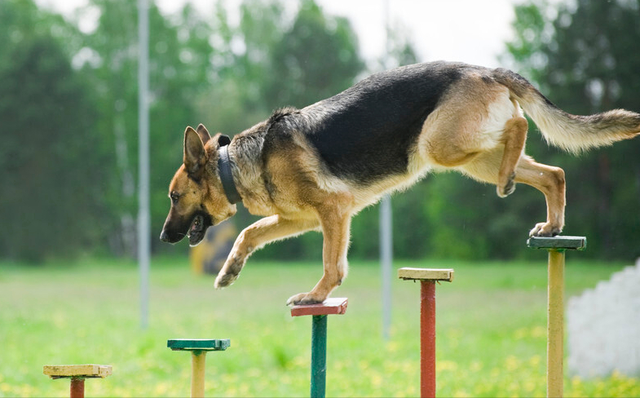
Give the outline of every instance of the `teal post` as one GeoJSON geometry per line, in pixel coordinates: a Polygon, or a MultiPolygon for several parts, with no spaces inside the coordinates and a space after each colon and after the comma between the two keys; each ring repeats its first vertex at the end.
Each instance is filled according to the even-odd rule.
{"type": "Polygon", "coordinates": [[[327,323],[328,315],[335,314],[345,314],[348,302],[347,298],[330,298],[319,304],[303,305],[296,305],[291,308],[291,316],[301,316],[312,315],[311,358],[311,369],[310,396],[313,398],[324,398],[326,393],[326,383],[327,363],[326,359],[327,343],[327,323]]]}
{"type": "Polygon", "coordinates": [[[311,364],[311,379],[310,396],[313,398],[318,397],[325,398],[326,382],[326,356],[327,334],[327,315],[316,315],[312,317],[312,341],[311,364]]]}

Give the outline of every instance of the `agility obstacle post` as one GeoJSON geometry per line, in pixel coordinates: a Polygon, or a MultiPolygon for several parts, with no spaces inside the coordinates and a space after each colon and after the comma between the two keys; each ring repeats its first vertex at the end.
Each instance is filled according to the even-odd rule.
{"type": "Polygon", "coordinates": [[[326,357],[327,335],[327,316],[334,314],[340,315],[345,313],[347,308],[348,302],[348,298],[329,298],[322,303],[307,305],[295,305],[291,307],[291,317],[299,316],[312,315],[311,362],[311,370],[310,395],[312,398],[325,397],[326,387],[326,357]]]}
{"type": "Polygon", "coordinates": [[[204,397],[204,383],[206,355],[207,351],[225,351],[230,345],[230,339],[173,339],[167,341],[167,347],[175,351],[187,351],[191,352],[192,363],[191,382],[191,397],[204,397]]]}
{"type": "Polygon", "coordinates": [[[87,364],[85,365],[48,365],[43,367],[43,373],[53,379],[58,379],[63,378],[70,379],[70,398],[84,398],[84,381],[88,378],[104,378],[112,374],[112,367],[108,365],[103,365],[87,364]]]}
{"type": "Polygon", "coordinates": [[[420,387],[421,397],[435,397],[436,385],[436,294],[435,288],[436,282],[443,281],[452,282],[454,275],[454,269],[449,269],[402,268],[398,270],[398,278],[405,280],[421,281],[421,371],[420,375],[421,389],[420,387]]]}
{"type": "Polygon", "coordinates": [[[528,239],[527,244],[529,248],[544,249],[548,251],[548,295],[547,350],[547,397],[563,397],[563,367],[564,345],[564,284],[565,250],[586,250],[586,237],[566,236],[556,236],[554,237],[532,237],[528,239]]]}

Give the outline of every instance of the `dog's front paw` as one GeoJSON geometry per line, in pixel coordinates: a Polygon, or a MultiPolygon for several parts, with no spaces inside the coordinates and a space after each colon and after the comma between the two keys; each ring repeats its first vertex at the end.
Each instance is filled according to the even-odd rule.
{"type": "Polygon", "coordinates": [[[243,256],[235,255],[233,251],[227,259],[224,265],[220,271],[213,286],[217,289],[220,289],[230,285],[238,278],[239,274],[243,267],[247,256],[243,256]]]}
{"type": "Polygon", "coordinates": [[[557,235],[562,232],[562,227],[554,225],[548,222],[543,223],[539,223],[530,231],[529,236],[532,237],[552,237],[557,235]]]}
{"type": "Polygon", "coordinates": [[[221,289],[230,285],[238,278],[238,274],[233,274],[225,273],[221,270],[214,283],[214,287],[217,289],[221,289]]]}
{"type": "Polygon", "coordinates": [[[321,303],[325,301],[327,297],[322,297],[315,295],[311,293],[301,293],[293,296],[288,299],[286,305],[290,306],[293,305],[301,305],[316,304],[321,303]]]}

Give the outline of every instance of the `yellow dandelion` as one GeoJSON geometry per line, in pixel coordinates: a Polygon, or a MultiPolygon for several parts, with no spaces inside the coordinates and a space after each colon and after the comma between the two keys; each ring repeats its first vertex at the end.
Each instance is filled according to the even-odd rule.
{"type": "Polygon", "coordinates": [[[394,341],[395,342],[390,342],[386,345],[386,349],[389,353],[393,353],[398,351],[399,345],[398,343],[394,341]]]}
{"type": "Polygon", "coordinates": [[[519,366],[520,362],[516,356],[511,355],[506,358],[505,362],[506,370],[511,371],[512,371],[516,370],[519,366]]]}
{"type": "Polygon", "coordinates": [[[538,338],[545,337],[547,332],[546,328],[541,326],[535,326],[531,331],[531,337],[538,338]]]}
{"type": "Polygon", "coordinates": [[[514,338],[517,340],[520,340],[526,337],[527,334],[527,330],[524,328],[519,328],[521,329],[517,329],[514,334],[514,338]]]}
{"type": "Polygon", "coordinates": [[[535,355],[529,359],[529,364],[534,367],[539,365],[541,361],[541,356],[539,355],[535,355]]]}
{"type": "Polygon", "coordinates": [[[458,368],[457,363],[456,363],[452,361],[442,360],[443,361],[438,361],[436,364],[436,370],[437,372],[442,371],[454,371],[458,368]]]}
{"type": "Polygon", "coordinates": [[[538,383],[531,379],[525,379],[524,384],[524,390],[529,393],[533,392],[535,389],[538,383]]]}
{"type": "Polygon", "coordinates": [[[478,372],[482,370],[483,369],[483,365],[482,362],[475,360],[477,361],[473,361],[470,366],[470,370],[473,372],[478,372]]]}
{"type": "Polygon", "coordinates": [[[160,396],[166,396],[169,391],[169,387],[168,383],[164,382],[159,382],[161,383],[157,383],[155,387],[155,394],[153,395],[160,396]]]}

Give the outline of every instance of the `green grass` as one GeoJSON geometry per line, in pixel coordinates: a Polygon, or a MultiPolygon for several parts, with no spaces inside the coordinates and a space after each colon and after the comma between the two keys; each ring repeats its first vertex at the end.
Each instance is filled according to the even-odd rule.
{"type": "MultiPolygon", "coordinates": [[[[320,264],[282,264],[250,262],[235,285],[221,291],[213,290],[213,277],[193,275],[185,259],[157,259],[152,263],[149,329],[142,331],[139,325],[139,282],[136,264],[97,260],[32,268],[0,263],[0,396],[67,396],[69,382],[50,380],[42,374],[42,365],[85,363],[112,364],[114,372],[109,379],[86,381],[87,396],[184,396],[189,394],[190,362],[189,353],[173,352],[165,346],[170,338],[231,338],[231,346],[227,351],[208,354],[206,392],[207,396],[309,396],[310,318],[292,318],[284,304],[289,295],[310,289],[322,273],[320,264]]],[[[438,286],[437,368],[438,396],[545,396],[546,305],[546,255],[541,253],[540,263],[398,262],[396,266],[456,268],[455,281],[438,286]]],[[[417,396],[419,392],[419,283],[393,280],[393,321],[391,337],[387,343],[381,337],[381,308],[379,270],[375,263],[353,262],[348,280],[333,295],[350,297],[347,315],[329,318],[327,396],[417,396]]],[[[608,378],[587,381],[566,375],[565,396],[640,396],[640,380],[615,374],[608,378]]],[[[577,255],[569,254],[566,275],[567,296],[577,294],[620,269],[623,264],[580,263],[577,255]]]]}

